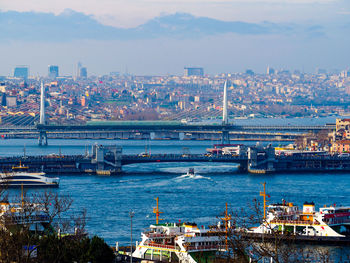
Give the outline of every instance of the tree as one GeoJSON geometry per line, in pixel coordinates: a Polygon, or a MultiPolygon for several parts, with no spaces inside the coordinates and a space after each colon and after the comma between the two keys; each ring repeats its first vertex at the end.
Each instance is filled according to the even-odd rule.
{"type": "Polygon", "coordinates": [[[62,196],[57,193],[47,192],[40,193],[36,192],[29,196],[24,193],[20,196],[13,197],[14,202],[5,201],[1,203],[0,224],[0,263],[15,262],[25,263],[30,262],[70,262],[74,261],[81,262],[111,262],[114,257],[113,251],[101,238],[95,237],[90,239],[85,231],[86,211],[84,210],[77,214],[73,214],[70,210],[73,200],[68,196],[62,196]]]}

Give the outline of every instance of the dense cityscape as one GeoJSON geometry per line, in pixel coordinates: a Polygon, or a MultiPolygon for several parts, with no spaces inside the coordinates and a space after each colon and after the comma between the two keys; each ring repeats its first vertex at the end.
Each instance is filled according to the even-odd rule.
{"type": "Polygon", "coordinates": [[[268,67],[266,74],[255,74],[252,70],[248,70],[244,73],[220,74],[213,76],[205,74],[203,68],[186,68],[183,76],[172,75],[162,76],[138,76],[113,72],[107,75],[99,76],[87,76],[87,69],[79,63],[77,69],[78,74],[71,76],[59,76],[59,66],[49,66],[47,77],[30,77],[28,67],[17,67],[14,71],[14,75],[9,77],[1,77],[0,89],[1,93],[1,113],[2,125],[33,125],[38,119],[40,91],[40,82],[44,82],[46,89],[47,105],[46,109],[48,122],[52,124],[73,123],[83,123],[99,120],[161,120],[194,121],[220,118],[222,110],[223,84],[228,80],[228,113],[231,118],[266,117],[295,117],[341,115],[348,114],[350,110],[350,72],[346,70],[336,73],[328,73],[324,70],[319,69],[315,74],[302,73],[298,71],[292,72],[285,70],[278,71],[268,67]]]}

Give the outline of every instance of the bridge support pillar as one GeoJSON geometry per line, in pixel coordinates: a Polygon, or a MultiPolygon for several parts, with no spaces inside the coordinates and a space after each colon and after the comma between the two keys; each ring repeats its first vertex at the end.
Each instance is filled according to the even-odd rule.
{"type": "Polygon", "coordinates": [[[47,146],[48,144],[47,135],[46,131],[41,131],[39,132],[39,136],[38,140],[39,146],[44,146],[42,145],[47,146]]]}
{"type": "Polygon", "coordinates": [[[119,146],[114,145],[106,146],[99,145],[95,144],[93,146],[91,163],[96,164],[96,173],[98,173],[98,175],[101,171],[103,175],[103,172],[108,171],[112,174],[116,174],[121,172],[122,166],[121,162],[122,156],[122,148],[119,146]],[[115,158],[113,159],[109,158],[105,158],[108,156],[111,157],[111,155],[115,158]]]}
{"type": "Polygon", "coordinates": [[[230,142],[230,140],[229,131],[225,129],[222,131],[222,144],[229,144],[230,142]]]}

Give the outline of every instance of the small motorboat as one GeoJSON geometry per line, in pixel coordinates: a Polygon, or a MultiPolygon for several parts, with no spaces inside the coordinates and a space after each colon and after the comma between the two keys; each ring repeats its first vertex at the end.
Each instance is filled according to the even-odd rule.
{"type": "Polygon", "coordinates": [[[196,176],[194,170],[194,168],[189,168],[189,170],[187,172],[186,176],[189,177],[195,177],[196,176]]]}

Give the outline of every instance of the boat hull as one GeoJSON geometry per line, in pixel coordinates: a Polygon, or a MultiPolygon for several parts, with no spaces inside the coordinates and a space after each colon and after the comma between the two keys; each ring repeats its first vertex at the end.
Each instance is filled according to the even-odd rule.
{"type": "Polygon", "coordinates": [[[9,182],[5,183],[0,183],[0,186],[12,188],[19,188],[23,186],[23,187],[28,188],[44,187],[57,188],[59,187],[59,184],[49,184],[37,182],[9,182]]]}
{"type": "Polygon", "coordinates": [[[282,242],[290,244],[291,243],[299,243],[312,244],[335,245],[350,245],[350,236],[342,237],[320,236],[295,235],[272,234],[250,233],[245,233],[240,235],[242,239],[249,239],[254,242],[273,241],[277,240],[278,242],[282,242]]]}
{"type": "Polygon", "coordinates": [[[47,177],[46,178],[45,173],[40,173],[18,172],[14,172],[12,173],[0,173],[0,186],[7,187],[58,187],[59,185],[59,178],[55,178],[47,177]]]}

